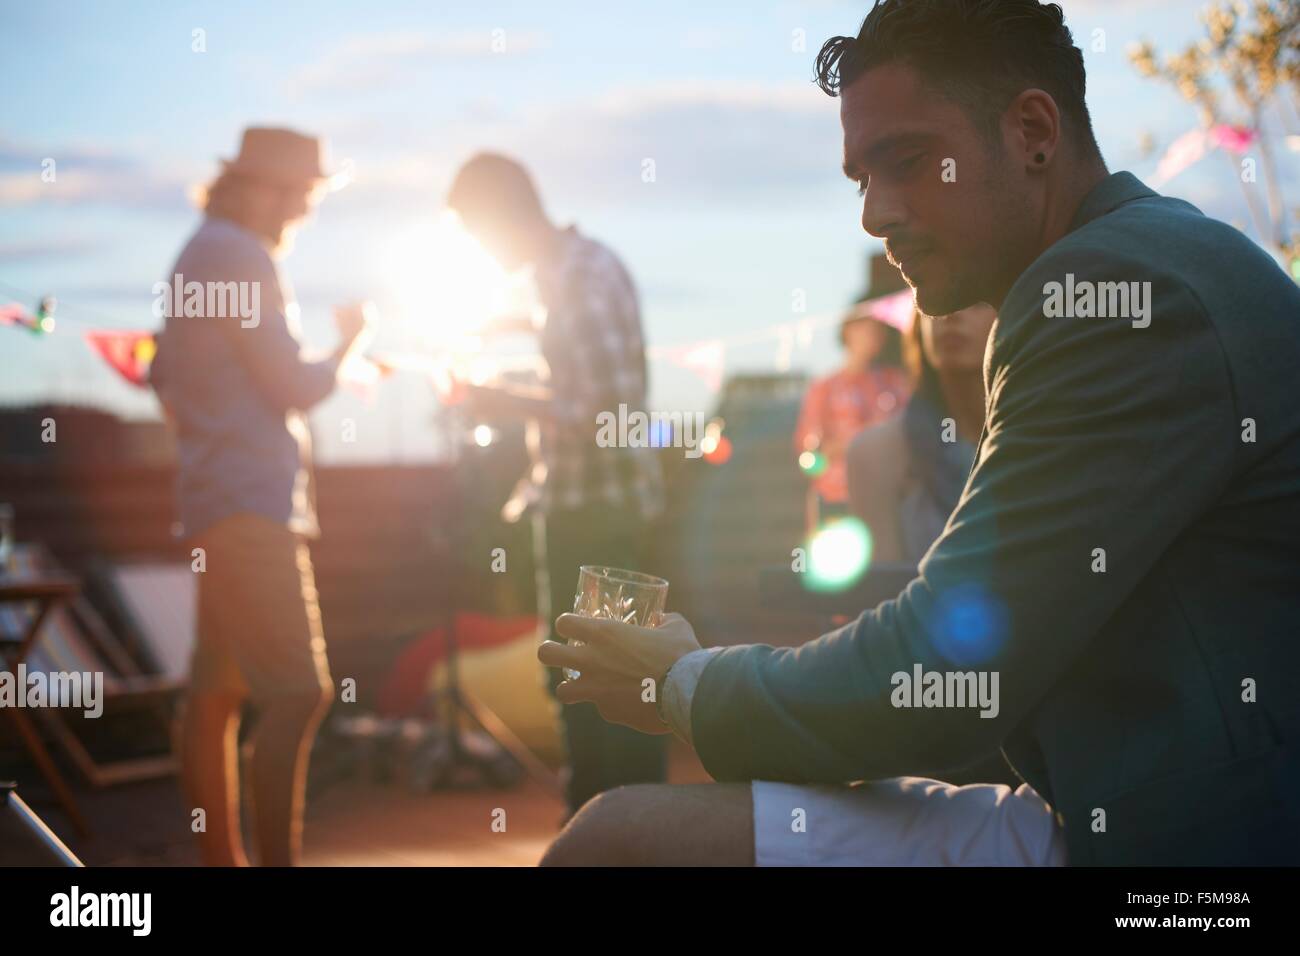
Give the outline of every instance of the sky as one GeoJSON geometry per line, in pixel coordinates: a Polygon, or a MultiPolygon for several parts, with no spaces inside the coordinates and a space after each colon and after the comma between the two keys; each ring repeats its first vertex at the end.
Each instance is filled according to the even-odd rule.
{"type": "MultiPolygon", "coordinates": [[[[481,148],[506,151],[530,165],[552,216],[606,242],[625,260],[640,290],[651,363],[651,409],[710,412],[717,398],[701,375],[671,360],[677,347],[722,339],[726,371],[829,370],[838,362],[833,322],[864,286],[866,258],[880,245],[861,230],[856,187],[841,174],[838,104],[810,82],[816,50],[829,35],[857,33],[867,2],[440,3],[375,0],[368,3],[15,2],[0,0],[0,52],[7,69],[0,130],[0,304],[53,293],[60,301],[58,329],[45,339],[0,327],[0,404],[57,399],[97,404],[136,419],[159,415],[153,395],[118,380],[80,338],[90,327],[154,329],[152,284],[164,277],[198,219],[186,195],[235,153],[245,125],[285,125],[327,137],[335,162],[350,161],[355,182],[327,198],[284,264],[299,298],[308,346],[325,350],[332,344],[331,306],[355,298],[373,299],[383,315],[377,350],[435,341],[462,321],[418,257],[395,251],[437,219],[456,165],[481,148]],[[55,159],[55,182],[41,180],[42,162],[55,159]],[[427,289],[426,302],[411,306],[411,288],[427,289]]],[[[1085,55],[1093,122],[1109,166],[1149,178],[1164,147],[1196,124],[1195,113],[1174,92],[1135,74],[1125,51],[1144,38],[1171,53],[1199,34],[1198,3],[1185,0],[1065,0],[1066,19],[1085,55]]],[[[313,411],[318,461],[409,461],[439,453],[429,418],[437,404],[425,382],[408,374],[389,379],[370,397],[343,390],[313,411]],[[344,419],[356,421],[355,441],[341,440],[344,419]]],[[[1246,208],[1231,167],[1208,159],[1163,187],[1223,219],[1246,225],[1246,208]]]]}

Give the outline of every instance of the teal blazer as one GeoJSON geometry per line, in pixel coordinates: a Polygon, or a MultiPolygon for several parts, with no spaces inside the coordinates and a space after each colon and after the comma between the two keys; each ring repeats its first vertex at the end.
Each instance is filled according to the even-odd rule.
{"type": "Polygon", "coordinates": [[[1126,172],[1098,183],[1082,204],[1068,232],[1020,276],[1003,303],[985,358],[986,423],[960,503],[904,592],[842,628],[798,648],[739,646],[717,653],[702,674],[690,708],[694,745],[715,779],[839,782],[903,775],[941,776],[1001,749],[1017,772],[1052,804],[1063,822],[1071,864],[1300,864],[1300,358],[1300,288],[1254,242],[1182,201],[1157,195],[1126,172]],[[973,707],[894,707],[895,675],[919,665],[924,673],[998,673],[997,716],[973,707]],[[1122,316],[1117,282],[1135,295],[1122,316]]]}

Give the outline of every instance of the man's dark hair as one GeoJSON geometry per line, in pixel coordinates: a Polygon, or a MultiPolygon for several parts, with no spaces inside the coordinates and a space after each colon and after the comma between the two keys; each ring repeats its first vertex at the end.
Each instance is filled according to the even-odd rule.
{"type": "Polygon", "coordinates": [[[501,222],[523,217],[546,218],[541,199],[530,175],[521,163],[503,155],[484,152],[475,155],[462,166],[455,176],[447,198],[447,205],[464,216],[488,216],[501,222]]]}
{"type": "Polygon", "coordinates": [[[1082,54],[1065,23],[1060,5],[1029,0],[876,0],[856,37],[836,36],[825,42],[816,60],[816,83],[832,97],[871,68],[897,61],[916,69],[926,83],[967,109],[979,128],[991,136],[996,132],[998,120],[1010,102],[1026,88],[1041,88],[1054,98],[1070,133],[1084,149],[1099,154],[1085,100],[1086,77],[1082,54]]]}

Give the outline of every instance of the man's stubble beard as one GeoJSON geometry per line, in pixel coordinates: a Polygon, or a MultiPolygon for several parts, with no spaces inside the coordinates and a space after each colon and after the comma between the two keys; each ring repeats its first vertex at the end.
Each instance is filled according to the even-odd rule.
{"type": "MultiPolygon", "coordinates": [[[[929,295],[922,289],[917,289],[917,306],[928,315],[947,315],[982,302],[990,302],[1001,297],[1000,280],[1007,273],[1011,260],[1021,258],[1019,250],[1023,243],[1017,240],[1031,226],[1032,208],[1023,183],[1014,179],[999,162],[990,163],[989,174],[980,185],[982,221],[989,225],[981,233],[970,236],[964,245],[967,252],[956,252],[960,257],[944,277],[941,287],[931,283],[929,295]]],[[[1015,266],[1016,275],[1023,270],[1015,266]]]]}

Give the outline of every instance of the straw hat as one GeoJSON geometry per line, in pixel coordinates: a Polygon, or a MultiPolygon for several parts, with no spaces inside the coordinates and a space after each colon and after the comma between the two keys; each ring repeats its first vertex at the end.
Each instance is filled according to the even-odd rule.
{"type": "Polygon", "coordinates": [[[244,131],[238,156],[232,160],[222,160],[223,171],[287,186],[310,185],[323,185],[330,191],[340,189],[351,180],[350,162],[344,162],[342,169],[332,172],[327,171],[326,146],[323,140],[283,128],[250,127],[244,131]]]}

